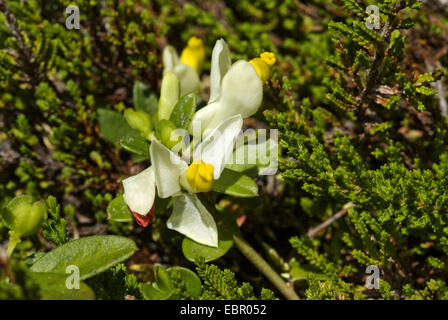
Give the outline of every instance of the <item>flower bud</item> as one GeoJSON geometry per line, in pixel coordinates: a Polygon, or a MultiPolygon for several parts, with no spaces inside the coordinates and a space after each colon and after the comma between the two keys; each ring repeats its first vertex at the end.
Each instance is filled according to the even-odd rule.
{"type": "Polygon", "coordinates": [[[198,92],[200,88],[200,82],[199,75],[194,68],[189,64],[180,63],[179,58],[176,51],[173,47],[168,45],[164,48],[163,55],[164,74],[170,71],[174,73],[178,78],[180,82],[180,97],[193,92],[198,92]]]}
{"type": "Polygon", "coordinates": [[[47,210],[44,202],[40,201],[33,202],[31,195],[22,195],[13,199],[9,202],[3,215],[3,217],[7,227],[18,235],[23,236],[31,235],[37,232],[43,222],[47,217],[47,210]]]}
{"type": "Polygon", "coordinates": [[[196,159],[188,168],[186,172],[186,179],[191,187],[195,192],[208,192],[212,190],[214,181],[213,178],[214,169],[213,165],[206,163],[202,160],[196,159]]]}
{"type": "Polygon", "coordinates": [[[158,108],[158,119],[160,120],[169,119],[172,111],[178,100],[180,96],[180,82],[178,78],[174,73],[169,71],[164,74],[162,81],[161,89],[161,93],[158,108]]]}
{"type": "Polygon", "coordinates": [[[141,132],[142,136],[146,138],[151,131],[152,129],[150,117],[147,113],[141,110],[136,110],[136,111],[130,108],[129,108],[124,111],[124,116],[130,126],[135,129],[141,132]]]}
{"type": "Polygon", "coordinates": [[[190,66],[200,75],[205,58],[205,49],[202,40],[198,38],[193,36],[189,40],[186,48],[182,51],[180,59],[180,63],[185,64],[190,66]]]}

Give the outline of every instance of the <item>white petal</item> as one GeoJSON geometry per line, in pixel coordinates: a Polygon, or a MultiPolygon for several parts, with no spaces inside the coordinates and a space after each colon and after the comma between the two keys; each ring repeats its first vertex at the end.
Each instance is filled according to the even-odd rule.
{"type": "Polygon", "coordinates": [[[189,127],[189,133],[196,137],[202,136],[202,134],[207,128],[211,127],[209,125],[215,117],[216,112],[219,105],[216,101],[202,108],[195,113],[189,127]]]}
{"type": "Polygon", "coordinates": [[[180,95],[181,97],[187,94],[194,92],[198,92],[200,87],[200,80],[198,75],[194,69],[190,66],[185,64],[179,63],[174,67],[173,71],[180,80],[181,93],[180,95]]]}
{"type": "Polygon", "coordinates": [[[150,150],[151,162],[154,169],[155,182],[156,182],[158,194],[160,198],[167,198],[180,191],[181,187],[179,181],[180,175],[187,165],[184,161],[173,152],[156,140],[153,140],[151,144],[150,150]]]}
{"type": "Polygon", "coordinates": [[[261,104],[263,96],[263,87],[262,82],[252,65],[248,62],[241,60],[234,63],[226,73],[222,81],[221,94],[218,100],[208,105],[197,112],[192,120],[197,121],[201,121],[203,136],[208,134],[222,122],[230,117],[240,114],[244,118],[251,116],[257,112],[261,104]]]}
{"type": "Polygon", "coordinates": [[[155,192],[155,180],[153,167],[149,167],[136,175],[123,180],[124,192],[124,200],[130,209],[132,211],[137,213],[141,215],[146,215],[150,211],[152,207],[154,202],[155,192]]]}
{"type": "Polygon", "coordinates": [[[227,44],[223,39],[219,39],[216,43],[213,49],[211,62],[210,85],[210,96],[209,103],[216,101],[219,98],[221,90],[221,83],[222,79],[230,67],[231,63],[230,53],[229,48],[227,44]]]}
{"type": "Polygon", "coordinates": [[[199,243],[214,247],[218,247],[218,233],[216,224],[212,216],[203,205],[196,196],[188,193],[183,193],[180,195],[173,198],[173,212],[167,222],[167,227],[178,232],[199,243]]]}
{"type": "Polygon", "coordinates": [[[263,84],[254,67],[248,62],[241,60],[234,63],[223,78],[222,83],[220,102],[222,111],[229,116],[237,114],[241,114],[244,119],[256,113],[261,104],[263,95],[263,84]]]}
{"type": "Polygon", "coordinates": [[[176,49],[172,46],[169,45],[164,48],[163,53],[163,58],[164,72],[167,71],[171,71],[173,70],[175,66],[179,64],[179,57],[176,49]]]}
{"type": "Polygon", "coordinates": [[[213,165],[214,169],[214,179],[218,179],[224,168],[232,156],[235,143],[237,136],[240,134],[243,123],[242,116],[238,114],[225,120],[215,129],[208,135],[204,139],[195,149],[193,156],[194,159],[199,158],[205,162],[213,165]]]}

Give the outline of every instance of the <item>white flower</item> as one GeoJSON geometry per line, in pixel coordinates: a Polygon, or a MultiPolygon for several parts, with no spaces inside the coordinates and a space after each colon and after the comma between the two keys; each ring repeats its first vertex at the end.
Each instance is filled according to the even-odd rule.
{"type": "Polygon", "coordinates": [[[193,150],[193,156],[195,160],[190,166],[175,153],[156,140],[151,143],[150,152],[152,166],[138,174],[123,181],[124,189],[124,199],[131,211],[144,216],[153,208],[156,186],[159,198],[173,197],[173,212],[167,222],[167,227],[181,233],[199,243],[215,247],[218,247],[218,234],[216,224],[212,216],[200,202],[195,193],[200,192],[206,188],[212,186],[213,181],[218,179],[232,154],[235,141],[242,128],[242,119],[240,115],[236,115],[225,120],[205,137],[193,150]]]}
{"type": "Polygon", "coordinates": [[[210,98],[208,105],[198,111],[195,115],[189,129],[190,133],[194,132],[193,122],[201,122],[202,130],[202,134],[206,135],[224,120],[232,116],[239,114],[244,118],[248,117],[256,113],[261,104],[263,96],[263,84],[269,75],[272,66],[275,62],[275,56],[271,53],[263,53],[260,58],[256,58],[249,62],[240,60],[231,65],[230,55],[228,46],[224,40],[222,38],[216,42],[212,55],[210,83],[210,98]]]}

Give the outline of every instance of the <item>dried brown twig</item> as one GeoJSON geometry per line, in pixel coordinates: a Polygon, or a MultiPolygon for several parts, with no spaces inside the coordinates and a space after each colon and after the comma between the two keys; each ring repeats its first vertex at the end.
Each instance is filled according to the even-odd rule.
{"type": "Polygon", "coordinates": [[[309,238],[313,238],[316,234],[330,225],[337,220],[343,217],[348,211],[350,209],[355,207],[355,204],[351,203],[348,203],[339,211],[330,218],[325,221],[316,227],[314,228],[309,229],[307,235],[309,238]]]}

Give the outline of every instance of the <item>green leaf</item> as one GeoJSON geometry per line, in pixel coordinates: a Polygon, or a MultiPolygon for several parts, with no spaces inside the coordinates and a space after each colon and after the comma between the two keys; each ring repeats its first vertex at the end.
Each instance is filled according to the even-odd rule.
{"type": "Polygon", "coordinates": [[[262,136],[258,135],[258,138],[255,134],[247,137],[248,139],[247,143],[239,145],[234,151],[230,160],[226,166],[226,168],[240,173],[244,172],[245,174],[250,176],[250,173],[255,173],[254,176],[263,175],[272,175],[277,171],[278,163],[278,157],[279,149],[278,142],[273,138],[265,139],[267,138],[262,139],[262,136]]]}
{"type": "Polygon", "coordinates": [[[140,133],[136,130],[130,127],[123,115],[115,111],[110,110],[106,109],[98,109],[98,113],[99,129],[102,136],[107,140],[113,143],[119,142],[122,137],[126,136],[130,136],[139,137],[140,133]]]}
{"type": "Polygon", "coordinates": [[[161,266],[156,266],[154,270],[154,275],[155,281],[159,290],[167,292],[173,291],[175,289],[169,277],[167,270],[161,266]]]}
{"type": "Polygon", "coordinates": [[[110,202],[107,208],[108,219],[111,220],[119,222],[128,222],[133,220],[132,214],[129,210],[127,205],[124,200],[123,195],[119,195],[114,199],[110,202]]]}
{"type": "Polygon", "coordinates": [[[44,300],[91,300],[95,299],[94,293],[88,285],[81,281],[80,280],[79,289],[68,289],[66,285],[66,281],[69,274],[65,275],[50,273],[32,272],[31,276],[36,282],[40,287],[41,298],[44,300]]]}
{"type": "Polygon", "coordinates": [[[147,156],[142,155],[132,154],[131,158],[133,163],[137,163],[148,160],[147,156]]]}
{"type": "Polygon", "coordinates": [[[180,99],[176,104],[172,112],[170,117],[170,121],[178,128],[187,129],[195,112],[196,108],[197,99],[195,93],[190,93],[180,98],[180,99]]]}
{"type": "Polygon", "coordinates": [[[47,240],[51,241],[57,245],[65,244],[68,240],[68,233],[66,227],[67,221],[60,217],[60,206],[57,202],[56,198],[52,196],[49,196],[46,201],[48,216],[47,220],[42,224],[42,234],[47,240]]]}
{"type": "Polygon", "coordinates": [[[154,282],[152,285],[148,284],[143,284],[141,290],[141,292],[143,296],[146,300],[166,300],[170,298],[174,293],[174,290],[168,292],[160,290],[154,282]]]}
{"type": "Polygon", "coordinates": [[[141,137],[130,136],[126,136],[122,138],[121,138],[119,144],[126,150],[133,153],[142,156],[146,156],[148,160],[150,156],[150,155],[149,151],[150,145],[146,140],[141,137]]]}
{"type": "Polygon", "coordinates": [[[197,242],[189,238],[185,237],[182,243],[182,250],[186,258],[190,261],[194,262],[196,258],[201,257],[205,258],[205,262],[207,262],[215,260],[226,254],[228,250],[232,247],[233,243],[233,235],[231,229],[224,223],[220,221],[217,223],[218,233],[218,246],[217,248],[204,245],[197,242]]]}
{"type": "Polygon", "coordinates": [[[132,256],[137,249],[135,242],[132,240],[124,237],[112,235],[98,235],[83,238],[71,241],[54,249],[47,253],[41,258],[31,267],[31,271],[36,272],[47,272],[60,274],[64,275],[68,266],[73,265],[77,266],[80,271],[80,279],[84,280],[96,275],[125,260],[132,256]]]}
{"type": "Polygon", "coordinates": [[[427,96],[431,96],[437,94],[437,90],[436,92],[434,89],[424,86],[419,86],[421,87],[417,87],[416,90],[417,92],[427,96]]]}
{"type": "Polygon", "coordinates": [[[314,275],[317,280],[330,280],[330,277],[322,273],[319,273],[304,266],[300,266],[298,262],[293,262],[291,265],[291,269],[289,273],[290,273],[293,282],[297,281],[306,280],[310,275],[314,275]]]}
{"type": "Polygon", "coordinates": [[[194,272],[189,269],[182,267],[175,266],[168,269],[168,273],[175,272],[179,272],[181,275],[182,280],[186,281],[185,282],[186,287],[192,297],[199,297],[202,293],[202,284],[200,278],[194,272]]]}
{"type": "Polygon", "coordinates": [[[217,192],[223,193],[237,197],[241,197],[245,198],[257,196],[258,192],[258,186],[254,180],[244,174],[227,169],[224,169],[219,179],[214,183],[213,190],[217,192]]]}
{"type": "Polygon", "coordinates": [[[143,83],[139,81],[135,81],[133,88],[133,98],[134,108],[137,110],[141,110],[146,112],[150,115],[157,113],[158,101],[157,96],[151,92],[147,86],[143,83]]]}

